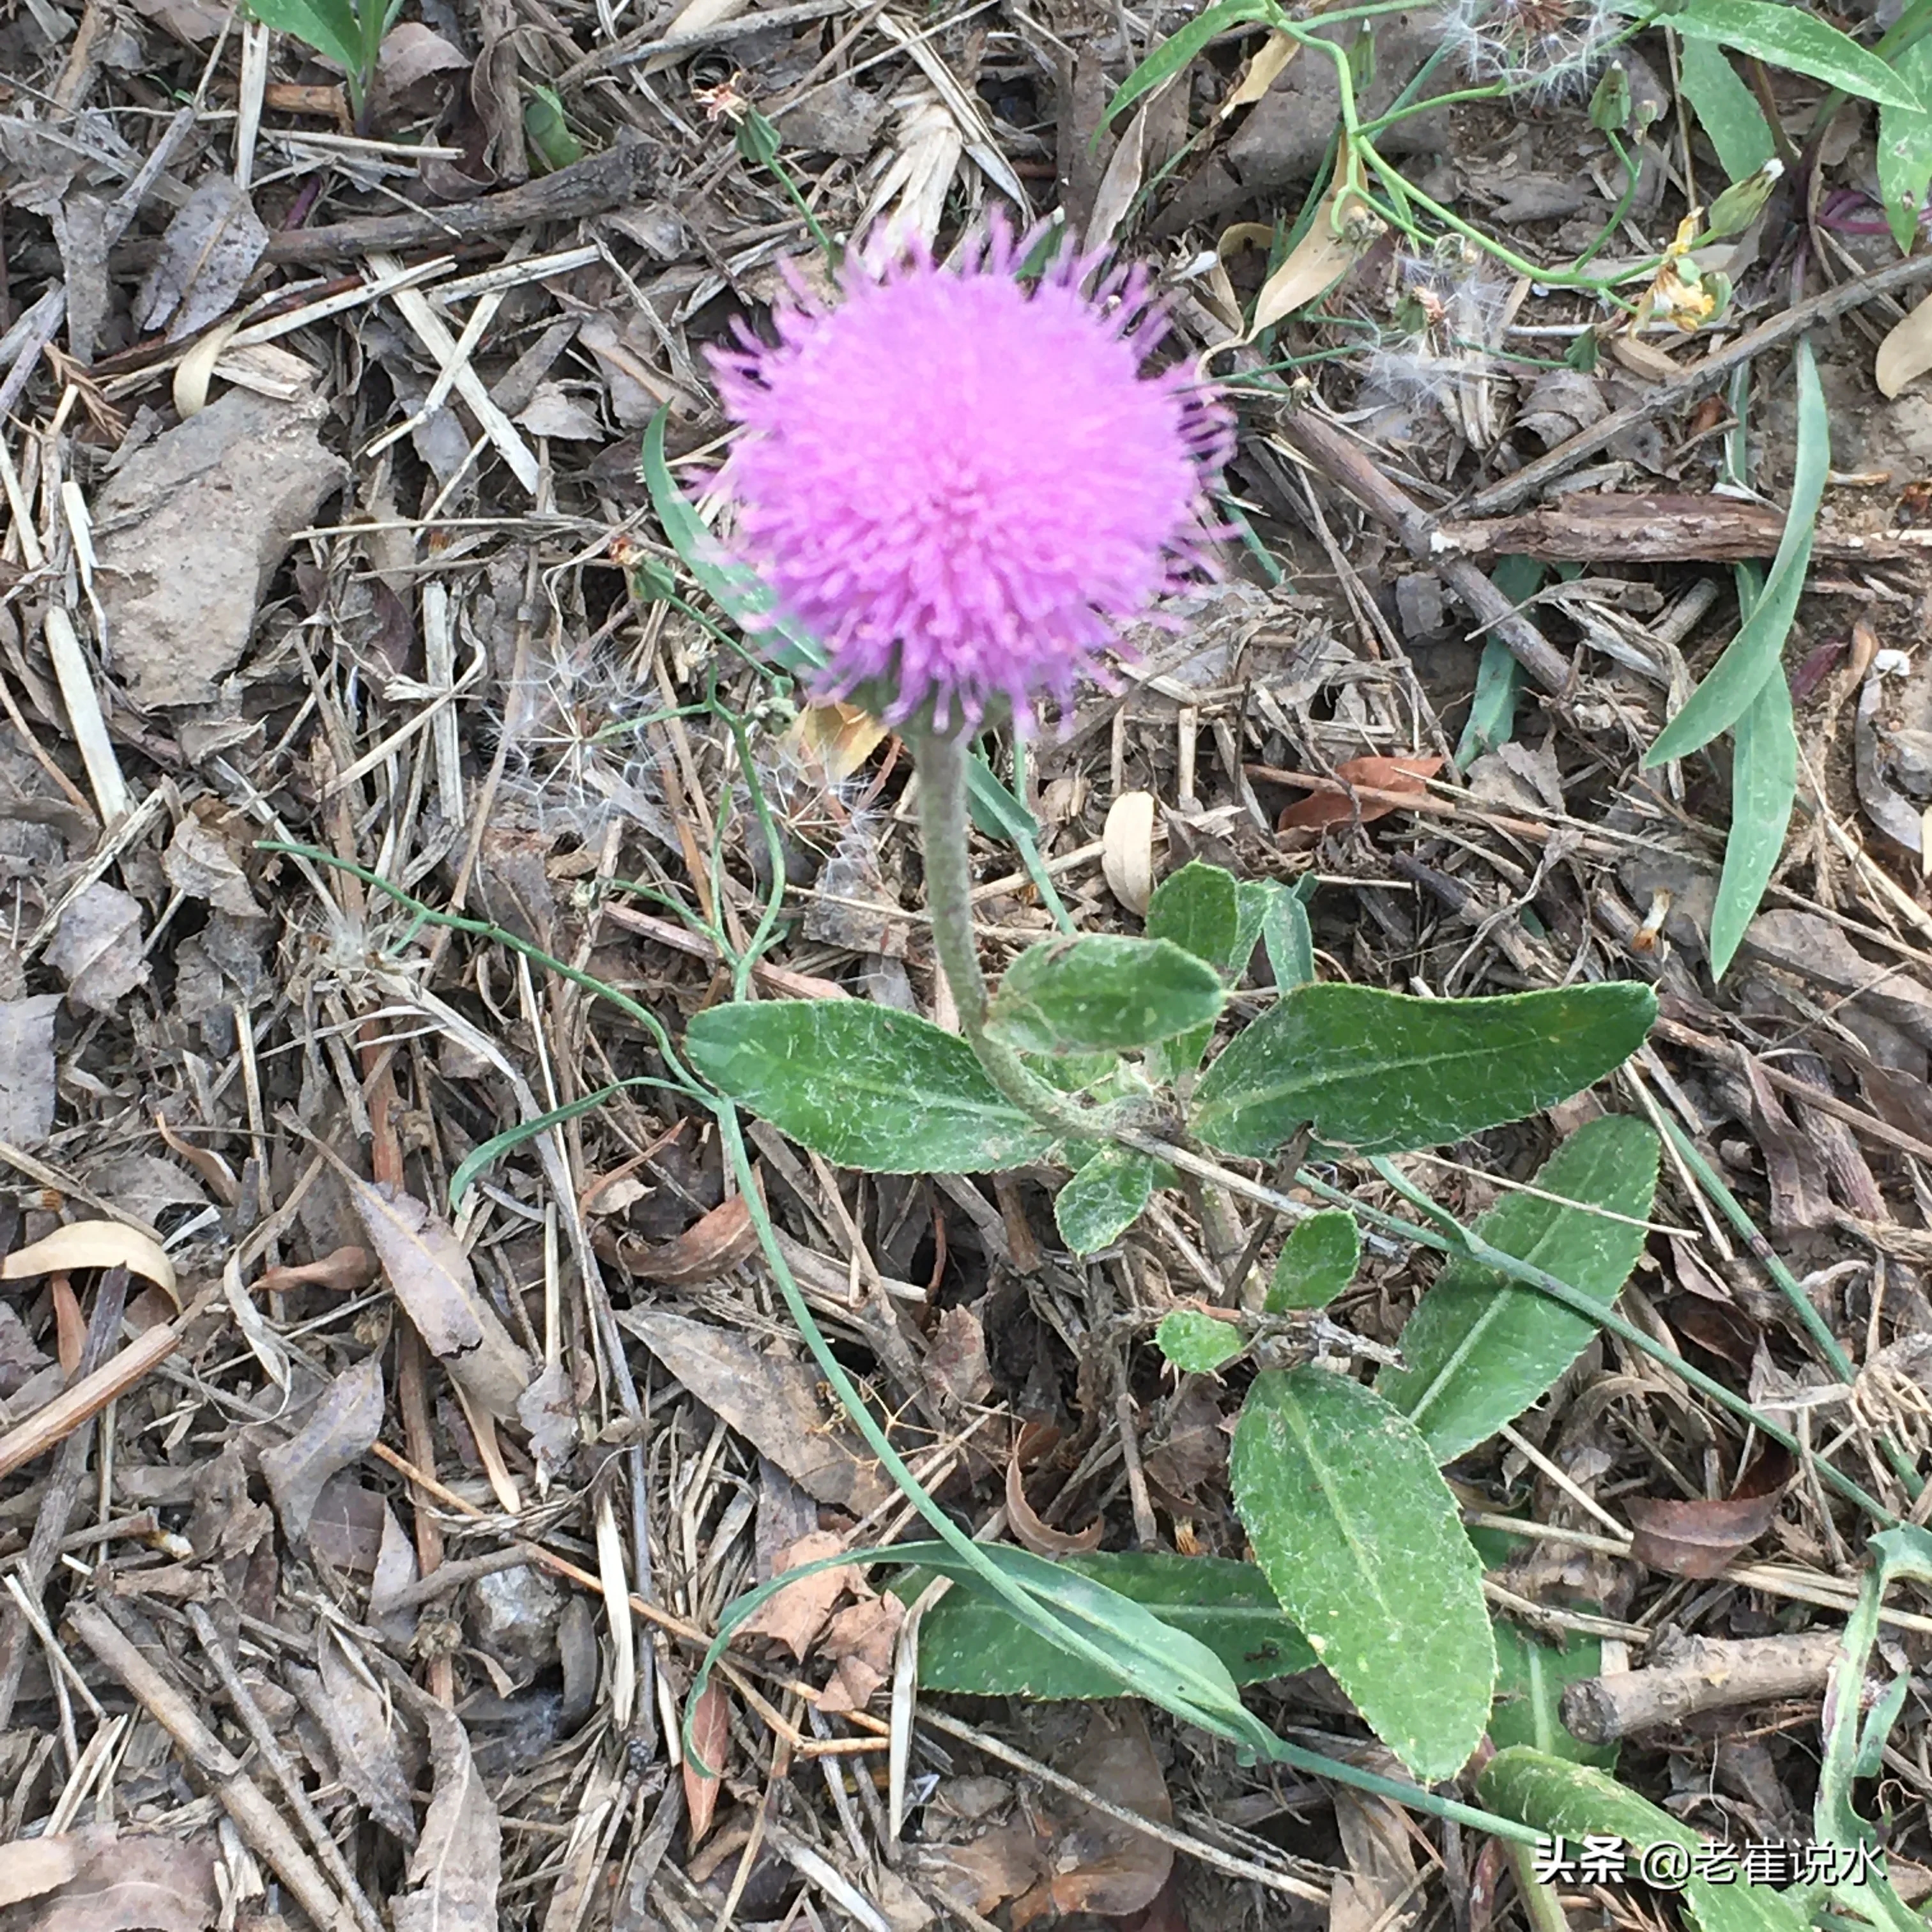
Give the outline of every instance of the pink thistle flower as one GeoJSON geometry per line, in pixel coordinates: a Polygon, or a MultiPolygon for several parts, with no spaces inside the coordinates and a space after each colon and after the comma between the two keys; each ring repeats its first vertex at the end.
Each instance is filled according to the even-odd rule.
{"type": "Polygon", "coordinates": [[[736,503],[742,552],[774,592],[776,613],[818,637],[831,656],[824,695],[866,694],[890,722],[920,715],[944,733],[974,724],[1004,703],[1026,728],[1042,694],[1066,700],[1082,671],[1104,676],[1099,656],[1188,569],[1204,566],[1206,493],[1232,446],[1228,416],[1178,370],[1142,374],[1165,328],[1138,272],[1082,290],[1095,266],[1069,252],[1029,289],[1015,273],[1026,245],[998,226],[957,267],[938,267],[921,250],[896,268],[850,273],[836,306],[800,298],[776,312],[775,344],[750,338],[713,358],[726,408],[745,430],[720,478],[736,503]]]}

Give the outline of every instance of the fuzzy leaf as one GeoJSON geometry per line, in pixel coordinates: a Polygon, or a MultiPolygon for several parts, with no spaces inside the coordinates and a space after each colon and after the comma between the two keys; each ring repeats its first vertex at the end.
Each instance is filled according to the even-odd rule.
{"type": "Polygon", "coordinates": [[[1494,1642],[1483,1595],[1480,1562],[1460,1522],[1457,1506],[1422,1438],[1400,1412],[1349,1378],[1311,1366],[1262,1374],[1252,1385],[1236,1430],[1230,1464],[1237,1506],[1261,1564],[1288,1615],[1378,1736],[1418,1778],[1428,1781],[1455,1775],[1475,1749],[1486,1725],[1497,1669],[1494,1642]]]}
{"type": "Polygon", "coordinates": [[[1470,1000],[1426,1000],[1342,983],[1308,983],[1282,996],[1274,1010],[1240,1034],[1209,1067],[1196,1092],[1192,1126],[1202,1140],[1228,1154],[1265,1158],[1307,1124],[1322,1143],[1386,1154],[1430,1147],[1534,1113],[1610,1072],[1642,1042],[1656,1011],[1654,993],[1635,982],[1620,982],[1470,1000]]]}
{"type": "Polygon", "coordinates": [[[1683,42],[1680,50],[1679,75],[1681,89],[1715,149],[1727,179],[1733,184],[1745,181],[1775,155],[1775,148],[1769,126],[1755,96],[1715,42],[1694,38],[1683,42]]]}
{"type": "Polygon", "coordinates": [[[1274,1270],[1264,1305],[1267,1313],[1279,1314],[1323,1307],[1350,1283],[1360,1261],[1360,1234],[1353,1216],[1342,1209],[1327,1209],[1295,1223],[1285,1242],[1274,1270]]]}
{"type": "MultiPolygon", "coordinates": [[[[1685,40],[1705,40],[1826,82],[1849,94],[1877,103],[1911,106],[1920,105],[1915,88],[1892,64],[1802,7],[1784,0],[1688,0],[1688,4],[1666,17],[1666,23],[1685,40]]],[[[1618,0],[1622,12],[1650,11],[1647,0],[1618,0]]]]}
{"type": "MultiPolygon", "coordinates": [[[[1406,1366],[1382,1372],[1378,1390],[1419,1428],[1438,1463],[1448,1462],[1483,1442],[1542,1396],[1595,1335],[1594,1325],[1569,1309],[1472,1262],[1457,1261],[1446,1267],[1418,1304],[1400,1337],[1406,1366]]],[[[1634,1266],[1646,1241],[1643,1228],[1528,1194],[1510,1192],[1480,1220],[1477,1232],[1491,1245],[1541,1268],[1609,1308],[1634,1266]]],[[[1543,1193],[1605,1208],[1640,1222],[1650,1211],[1658,1171],[1658,1138],[1648,1125],[1626,1116],[1609,1116],[1587,1124],[1566,1140],[1538,1172],[1534,1184],[1543,1193]]]]}
{"type": "Polygon", "coordinates": [[[1149,1157],[1130,1148],[1113,1144],[1102,1149],[1063,1185],[1054,1200],[1055,1226],[1074,1254],[1088,1256],[1109,1246],[1134,1223],[1145,1208],[1156,1181],[1156,1165],[1149,1157]]]}
{"type": "Polygon", "coordinates": [[[1198,1310],[1175,1310],[1162,1318],[1156,1333],[1155,1341],[1169,1363],[1183,1372],[1213,1373],[1242,1353],[1246,1343],[1240,1328],[1198,1310]]]}
{"type": "Polygon", "coordinates": [[[1042,1158],[1053,1140],[993,1087],[965,1042],[918,1018],[854,1000],[728,1004],[698,1014],[686,1030],[686,1051],[694,1066],[712,1084],[803,1145],[842,1166],[874,1173],[970,1173],[1012,1168],[1042,1158]]]}
{"type": "Polygon", "coordinates": [[[988,1031],[1020,1051],[1046,1054],[1138,1048],[1212,1023],[1224,1003],[1221,981],[1210,965],[1165,939],[1138,939],[1116,934],[1049,940],[1028,949],[1004,976],[988,1015],[988,1031]]]}

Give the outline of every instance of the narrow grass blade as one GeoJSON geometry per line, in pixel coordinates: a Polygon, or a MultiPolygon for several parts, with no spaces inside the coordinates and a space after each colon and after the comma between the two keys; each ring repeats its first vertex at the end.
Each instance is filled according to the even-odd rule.
{"type": "MultiPolygon", "coordinates": [[[[1711,924],[1710,958],[1713,978],[1722,978],[1756,910],[1781,853],[1796,792],[1798,748],[1789,684],[1780,664],[1777,665],[1734,728],[1731,824],[1711,924]]],[[[1745,570],[1740,568],[1741,584],[1748,580],[1745,570]]]]}
{"type": "Polygon", "coordinates": [[[1830,436],[1827,406],[1809,338],[1801,337],[1795,358],[1797,378],[1797,450],[1786,526],[1764,592],[1718,662],[1681,710],[1660,734],[1643,761],[1646,770],[1693,753],[1738,722],[1777,666],[1808,572],[1816,521],[1829,464],[1830,436]]]}

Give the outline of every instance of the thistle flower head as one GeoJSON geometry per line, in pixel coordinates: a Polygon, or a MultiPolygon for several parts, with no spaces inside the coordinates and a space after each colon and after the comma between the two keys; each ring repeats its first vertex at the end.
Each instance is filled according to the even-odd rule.
{"type": "Polygon", "coordinates": [[[1142,373],[1162,330],[1141,275],[1116,276],[1084,293],[1094,264],[1067,251],[1030,287],[1016,272],[1027,244],[995,226],[953,266],[938,266],[922,250],[884,271],[849,270],[836,304],[799,299],[777,313],[774,344],[750,338],[714,359],[727,410],[744,428],[720,479],[736,504],[740,545],[775,592],[777,612],[820,638],[832,658],[824,694],[860,694],[891,722],[925,716],[941,732],[973,724],[1004,703],[1024,727],[1043,694],[1064,700],[1118,632],[1202,556],[1205,490],[1228,453],[1228,418],[1176,371],[1142,373]]]}
{"type": "Polygon", "coordinates": [[[1448,37],[1460,50],[1468,71],[1477,79],[1504,81],[1511,89],[1548,102],[1574,97],[1585,91],[1624,22],[1604,0],[1455,0],[1448,14],[1448,37]]]}

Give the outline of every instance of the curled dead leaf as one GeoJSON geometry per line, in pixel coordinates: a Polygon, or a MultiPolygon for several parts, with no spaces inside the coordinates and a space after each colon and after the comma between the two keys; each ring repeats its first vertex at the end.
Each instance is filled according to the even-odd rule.
{"type": "Polygon", "coordinates": [[[1110,807],[1103,830],[1102,868],[1107,885],[1122,905],[1139,916],[1145,914],[1153,890],[1153,836],[1156,802],[1152,793],[1138,790],[1122,793],[1110,807]]]}
{"type": "Polygon", "coordinates": [[[1894,399],[1908,383],[1932,367],[1932,296],[1922,301],[1887,334],[1876,352],[1874,379],[1882,396],[1894,399]]]}
{"type": "Polygon", "coordinates": [[[1028,1502],[1021,1476],[1018,1456],[1009,1461],[1006,1480],[1005,1501],[1010,1523],[1018,1540],[1033,1553],[1043,1556],[1087,1552],[1098,1548],[1105,1526],[1099,1518],[1078,1534],[1070,1534],[1052,1528],[1043,1522],[1028,1502]]]}
{"type": "Polygon", "coordinates": [[[1364,253],[1380,227],[1354,194],[1338,200],[1343,192],[1338,184],[1325,196],[1304,236],[1264,284],[1258,296],[1247,334],[1248,340],[1318,299],[1340,280],[1364,253]]]}
{"type": "Polygon", "coordinates": [[[253,1286],[257,1293],[282,1292],[298,1286],[314,1286],[340,1292],[358,1292],[374,1282],[378,1273],[374,1258],[368,1249],[356,1245],[342,1245],[319,1259],[304,1263],[282,1266],[265,1271],[253,1286]]]}
{"type": "Polygon", "coordinates": [[[729,1702],[724,1686],[714,1678],[698,1698],[690,1718],[689,1742],[682,1768],[690,1844],[695,1847],[708,1832],[715,1813],[721,1785],[721,1774],[729,1743],[729,1702]],[[706,1769],[700,1772],[692,1754],[694,1750],[706,1769]]]}
{"type": "Polygon", "coordinates": [[[1775,1446],[1747,1469],[1731,1497],[1718,1500],[1627,1497],[1624,1505],[1634,1533],[1631,1555],[1652,1568],[1696,1580],[1720,1576],[1738,1552],[1768,1529],[1795,1466],[1788,1451],[1775,1446]]]}
{"type": "MultiPolygon", "coordinates": [[[[797,1660],[804,1660],[841,1594],[858,1582],[858,1571],[849,1565],[833,1565],[802,1578],[773,1594],[740,1628],[739,1636],[764,1635],[784,1644],[797,1660]]],[[[775,1576],[838,1556],[844,1547],[843,1538],[832,1531],[813,1531],[780,1550],[772,1565],[775,1576]]]]}
{"type": "MultiPolygon", "coordinates": [[[[1400,797],[1364,798],[1353,791],[1317,792],[1286,808],[1278,822],[1278,830],[1322,830],[1336,824],[1358,821],[1365,824],[1401,808],[1400,797]]],[[[1346,761],[1335,768],[1336,779],[1351,787],[1373,792],[1426,795],[1425,781],[1438,771],[1444,761],[1440,756],[1408,758],[1367,756],[1346,761]]]]}
{"type": "Polygon", "coordinates": [[[0,1280],[32,1280],[51,1274],[86,1268],[104,1269],[118,1265],[163,1288],[178,1311],[182,1305],[174,1267],[158,1242],[118,1221],[91,1220],[70,1223],[0,1261],[0,1280]]]}
{"type": "Polygon", "coordinates": [[[734,1196],[703,1215],[688,1231],[670,1242],[656,1246],[622,1240],[601,1231],[592,1237],[598,1252],[635,1277],[679,1286],[713,1279],[728,1273],[756,1249],[758,1238],[744,1196],[734,1196]]]}

